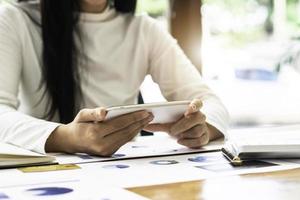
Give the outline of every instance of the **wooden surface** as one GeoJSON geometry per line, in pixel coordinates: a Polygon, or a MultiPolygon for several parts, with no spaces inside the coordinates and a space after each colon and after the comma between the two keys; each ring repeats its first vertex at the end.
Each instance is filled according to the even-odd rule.
{"type": "Polygon", "coordinates": [[[229,200],[237,199],[242,200],[268,200],[266,199],[276,200],[280,199],[287,200],[300,200],[300,169],[296,169],[294,170],[280,171],[276,172],[257,174],[237,176],[231,176],[215,178],[202,181],[197,181],[182,183],[178,183],[146,187],[134,188],[128,189],[131,191],[151,199],[168,200],[190,200],[199,199],[208,200],[212,199],[229,200]]]}

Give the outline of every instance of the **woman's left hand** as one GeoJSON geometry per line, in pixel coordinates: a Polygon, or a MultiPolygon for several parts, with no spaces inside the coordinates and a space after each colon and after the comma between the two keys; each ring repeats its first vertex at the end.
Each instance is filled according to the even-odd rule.
{"type": "Polygon", "coordinates": [[[205,145],[210,141],[222,136],[222,134],[214,127],[206,123],[206,118],[204,114],[199,111],[202,106],[202,100],[196,99],[192,101],[183,117],[176,122],[168,124],[151,124],[145,128],[146,130],[155,132],[158,131],[168,132],[171,136],[176,138],[179,144],[181,144],[190,148],[199,148],[205,145]]]}

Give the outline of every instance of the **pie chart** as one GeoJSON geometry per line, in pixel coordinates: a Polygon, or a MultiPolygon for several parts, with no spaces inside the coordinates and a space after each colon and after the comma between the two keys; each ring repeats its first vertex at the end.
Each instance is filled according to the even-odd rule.
{"type": "Polygon", "coordinates": [[[177,164],[180,162],[173,160],[159,160],[155,161],[151,161],[150,163],[156,165],[170,165],[177,164]]]}
{"type": "Polygon", "coordinates": [[[198,156],[193,158],[188,158],[188,161],[195,162],[203,162],[207,160],[207,157],[202,156],[198,156]]]}
{"type": "Polygon", "coordinates": [[[9,199],[9,197],[5,194],[0,192],[0,200],[5,199],[9,199]]]}
{"type": "Polygon", "coordinates": [[[125,169],[130,167],[131,166],[121,164],[117,164],[115,165],[107,165],[103,166],[103,168],[108,169],[125,169]]]}
{"type": "Polygon", "coordinates": [[[114,158],[118,158],[126,156],[125,154],[115,154],[111,156],[114,158]]]}
{"type": "Polygon", "coordinates": [[[26,192],[30,192],[32,195],[37,196],[53,196],[65,194],[73,192],[73,189],[62,187],[43,187],[39,188],[34,188],[26,190],[26,192]]]}

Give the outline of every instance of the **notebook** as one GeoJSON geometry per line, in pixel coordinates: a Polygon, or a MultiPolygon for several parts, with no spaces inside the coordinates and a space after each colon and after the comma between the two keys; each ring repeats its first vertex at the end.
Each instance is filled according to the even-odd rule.
{"type": "Polygon", "coordinates": [[[21,167],[26,166],[30,166],[48,164],[54,164],[55,158],[51,156],[40,154],[24,149],[18,147],[10,144],[0,142],[0,169],[7,168],[21,167]]]}
{"type": "Polygon", "coordinates": [[[266,127],[258,128],[250,128],[238,129],[229,131],[224,147],[222,149],[223,154],[233,163],[231,164],[240,165],[245,161],[250,160],[261,158],[300,158],[300,125],[287,125],[285,126],[266,127]]]}

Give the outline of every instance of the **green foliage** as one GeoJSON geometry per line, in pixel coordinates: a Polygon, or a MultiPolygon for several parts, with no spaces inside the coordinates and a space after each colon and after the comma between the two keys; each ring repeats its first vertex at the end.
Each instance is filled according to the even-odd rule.
{"type": "Polygon", "coordinates": [[[260,27],[261,28],[251,29],[250,30],[243,32],[231,32],[225,33],[222,37],[224,46],[229,48],[232,47],[242,48],[244,46],[248,44],[253,43],[262,39],[266,37],[266,35],[262,28],[260,27]]]}
{"type": "MultiPolygon", "coordinates": [[[[250,13],[252,9],[258,6],[260,7],[262,6],[267,8],[269,12],[269,15],[264,24],[255,27],[247,28],[240,32],[235,32],[231,31],[227,33],[221,33],[218,37],[224,38],[221,40],[227,41],[229,46],[230,45],[240,46],[244,44],[265,38],[265,37],[268,32],[267,30],[271,23],[272,25],[273,15],[273,4],[275,0],[203,0],[203,4],[212,5],[221,8],[221,10],[232,13],[235,17],[243,17],[250,13]]],[[[287,28],[289,33],[300,33],[300,0],[286,0],[287,4],[287,11],[286,9],[287,17],[287,28]]]]}
{"type": "MultiPolygon", "coordinates": [[[[265,37],[266,33],[264,30],[264,25],[266,24],[261,24],[256,26],[246,27],[243,29],[238,29],[234,30],[233,24],[237,22],[232,22],[232,27],[226,32],[221,32],[215,35],[221,42],[224,46],[229,47],[238,47],[238,48],[243,46],[261,39],[265,37]]],[[[232,18],[246,19],[249,15],[249,13],[253,13],[257,8],[257,7],[262,6],[266,7],[269,0],[203,0],[203,3],[207,5],[216,7],[220,8],[220,12],[231,13],[232,18]]],[[[219,15],[222,16],[224,15],[219,15]]]]}
{"type": "Polygon", "coordinates": [[[290,0],[288,1],[287,10],[287,19],[291,26],[298,26],[299,28],[300,24],[300,17],[299,19],[300,15],[299,12],[298,1],[296,0],[290,0]]]}
{"type": "Polygon", "coordinates": [[[137,12],[139,13],[146,12],[150,14],[152,16],[159,16],[163,15],[166,11],[168,7],[168,0],[140,0],[138,1],[137,12]]]}
{"type": "Polygon", "coordinates": [[[253,3],[257,3],[257,1],[255,0],[203,0],[203,3],[206,4],[214,5],[226,10],[230,10],[233,14],[239,15],[243,15],[247,12],[248,6],[249,4],[253,3]]]}

